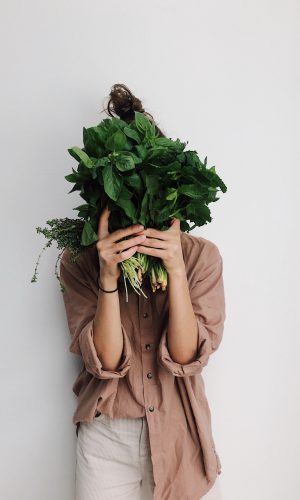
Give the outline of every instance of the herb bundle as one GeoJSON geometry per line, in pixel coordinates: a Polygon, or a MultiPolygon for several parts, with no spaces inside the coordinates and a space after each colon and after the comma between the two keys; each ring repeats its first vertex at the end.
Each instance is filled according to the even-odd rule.
{"type": "MultiPolygon", "coordinates": [[[[37,233],[42,233],[49,240],[44,249],[55,241],[60,249],[69,248],[72,259],[76,260],[83,251],[98,240],[97,230],[100,214],[107,204],[110,211],[109,224],[109,232],[136,224],[163,230],[168,228],[172,216],[181,220],[181,231],[190,232],[194,227],[203,225],[212,221],[209,204],[218,200],[218,191],[226,192],[227,188],[222,180],[217,174],[214,166],[207,168],[207,156],[202,163],[196,151],[185,151],[186,143],[159,136],[154,124],[142,113],[135,111],[135,119],[129,123],[115,117],[103,119],[97,126],[83,129],[83,148],[75,147],[68,149],[69,154],[78,162],[77,169],[72,167],[72,173],[65,176],[66,181],[75,184],[69,192],[79,191],[85,203],[73,209],[79,213],[76,219],[54,219],[47,222],[51,229],[36,227],[37,233]],[[194,223],[190,226],[187,221],[194,223]]],[[[137,252],[133,256],[120,263],[127,294],[127,281],[130,290],[145,295],[141,287],[144,274],[148,274],[153,292],[159,288],[165,291],[167,284],[167,273],[160,259],[137,252]]],[[[56,274],[64,292],[64,287],[57,272],[56,262],[56,274]]],[[[36,271],[31,281],[36,281],[36,271]]]]}

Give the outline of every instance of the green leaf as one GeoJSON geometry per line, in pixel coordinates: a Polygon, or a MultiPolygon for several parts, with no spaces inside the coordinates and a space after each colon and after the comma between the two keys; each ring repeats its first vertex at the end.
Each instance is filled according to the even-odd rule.
{"type": "Polygon", "coordinates": [[[65,179],[69,182],[75,183],[77,180],[77,175],[72,173],[73,174],[69,174],[65,176],[65,179]]]}
{"type": "Polygon", "coordinates": [[[76,191],[80,191],[81,189],[81,184],[79,183],[75,183],[73,187],[68,193],[69,194],[76,191]]]}
{"type": "Polygon", "coordinates": [[[164,137],[159,137],[155,140],[155,144],[158,146],[166,148],[175,148],[179,145],[176,142],[171,139],[164,137]]]}
{"type": "Polygon", "coordinates": [[[117,130],[113,135],[108,138],[105,144],[106,148],[111,151],[118,151],[126,149],[128,146],[127,140],[125,135],[121,130],[117,130]]]}
{"type": "Polygon", "coordinates": [[[160,182],[159,178],[155,175],[145,175],[144,177],[145,183],[148,193],[152,195],[153,196],[157,194],[159,190],[160,186],[160,182]]]}
{"type": "Polygon", "coordinates": [[[156,223],[160,225],[161,224],[166,221],[170,218],[170,212],[172,211],[172,207],[171,207],[167,205],[163,207],[156,216],[156,223]]]}
{"type": "Polygon", "coordinates": [[[106,134],[103,127],[95,126],[97,127],[93,127],[87,128],[83,127],[83,141],[85,150],[89,155],[97,158],[101,156],[105,153],[105,144],[106,134]]]}
{"type": "Polygon", "coordinates": [[[131,129],[133,128],[128,127],[124,127],[123,131],[125,134],[127,136],[135,141],[139,144],[141,143],[141,139],[136,130],[131,129]]]}
{"type": "Polygon", "coordinates": [[[104,189],[106,193],[112,200],[116,201],[118,198],[122,187],[123,181],[121,177],[115,173],[115,172],[112,165],[111,164],[107,164],[103,169],[103,173],[104,189]]]}
{"type": "Polygon", "coordinates": [[[83,204],[77,207],[73,208],[73,210],[84,210],[88,211],[89,208],[89,204],[83,204]]]}
{"type": "Polygon", "coordinates": [[[146,147],[142,144],[138,144],[140,145],[135,146],[137,153],[141,159],[142,160],[144,160],[145,159],[147,155],[147,151],[146,147]]]}
{"type": "Polygon", "coordinates": [[[98,241],[98,236],[95,232],[92,226],[89,221],[86,221],[84,225],[81,237],[81,245],[85,246],[89,246],[90,245],[97,241],[98,241]]]}
{"type": "Polygon", "coordinates": [[[222,180],[216,173],[215,176],[215,177],[218,183],[218,185],[221,189],[224,194],[227,190],[227,187],[222,180]]]}
{"type": "Polygon", "coordinates": [[[80,162],[81,161],[85,167],[90,168],[94,167],[93,166],[93,162],[87,154],[78,147],[74,146],[76,147],[69,148],[68,151],[70,155],[80,162]]]}
{"type": "Polygon", "coordinates": [[[169,188],[168,190],[167,188],[168,195],[167,193],[166,200],[173,200],[177,198],[177,189],[173,188],[169,188]]]}
{"type": "Polygon", "coordinates": [[[126,214],[132,222],[134,224],[137,222],[136,217],[136,209],[134,205],[131,200],[127,199],[122,199],[121,197],[116,201],[116,205],[120,206],[125,212],[126,214]]]}
{"type": "Polygon", "coordinates": [[[148,137],[154,137],[155,135],[155,128],[153,124],[143,113],[136,111],[135,112],[135,123],[137,130],[148,137]]]}
{"type": "Polygon", "coordinates": [[[131,199],[133,195],[133,194],[130,190],[129,191],[123,183],[117,202],[118,201],[121,199],[131,199]]]}
{"type": "Polygon", "coordinates": [[[122,153],[118,155],[116,159],[116,167],[121,171],[126,171],[134,169],[135,167],[134,161],[130,153],[122,153]]]}
{"type": "Polygon", "coordinates": [[[124,176],[124,182],[130,187],[137,193],[140,194],[143,186],[141,178],[136,172],[134,172],[130,174],[132,175],[126,176],[124,176]]]}
{"type": "Polygon", "coordinates": [[[146,225],[146,218],[148,210],[148,203],[149,197],[147,191],[144,194],[141,205],[139,220],[140,224],[145,225],[146,225]]]}
{"type": "Polygon", "coordinates": [[[86,219],[89,217],[91,209],[91,206],[88,204],[84,204],[72,209],[78,211],[78,217],[82,217],[82,218],[86,219]]]}
{"type": "Polygon", "coordinates": [[[188,185],[181,185],[178,189],[178,194],[183,194],[189,197],[195,198],[203,196],[200,190],[199,191],[199,187],[194,184],[190,184],[188,185]]]}

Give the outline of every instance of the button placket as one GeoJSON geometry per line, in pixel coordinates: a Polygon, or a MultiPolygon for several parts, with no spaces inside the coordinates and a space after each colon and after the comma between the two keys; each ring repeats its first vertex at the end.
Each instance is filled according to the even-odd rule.
{"type": "Polygon", "coordinates": [[[139,301],[140,315],[140,333],[141,345],[142,363],[143,385],[144,402],[146,410],[148,408],[151,413],[154,409],[152,395],[152,386],[155,382],[154,375],[152,369],[153,357],[153,353],[150,355],[145,353],[148,351],[153,351],[153,343],[148,342],[146,341],[153,338],[152,328],[153,328],[151,315],[149,310],[145,310],[149,307],[149,299],[145,300],[141,296],[139,301]]]}

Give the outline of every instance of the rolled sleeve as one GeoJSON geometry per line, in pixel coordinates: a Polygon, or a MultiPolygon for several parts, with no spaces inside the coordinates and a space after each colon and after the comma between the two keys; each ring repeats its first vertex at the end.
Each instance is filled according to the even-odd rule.
{"type": "Polygon", "coordinates": [[[194,278],[190,287],[190,297],[197,323],[198,338],[197,343],[197,353],[194,361],[184,364],[177,363],[172,358],[169,351],[167,341],[167,334],[168,328],[164,328],[160,340],[157,354],[159,363],[175,376],[183,377],[196,375],[202,371],[203,367],[207,365],[210,356],[219,346],[223,336],[225,316],[225,303],[223,273],[223,260],[216,245],[211,242],[210,250],[204,250],[199,257],[193,274],[194,278]]]}
{"type": "Polygon", "coordinates": [[[131,362],[131,349],[130,342],[123,325],[122,324],[123,344],[123,350],[120,362],[116,370],[105,370],[102,368],[102,364],[98,356],[93,339],[94,330],[93,332],[93,320],[84,327],[79,336],[79,345],[85,365],[87,371],[96,377],[102,379],[107,379],[124,377],[130,368],[131,362]]]}
{"type": "Polygon", "coordinates": [[[158,351],[159,360],[162,365],[166,368],[175,376],[179,376],[179,377],[195,375],[201,372],[202,368],[207,364],[210,353],[209,348],[209,342],[207,342],[207,332],[201,323],[199,319],[197,319],[198,341],[196,359],[193,361],[185,364],[181,364],[174,361],[171,356],[167,344],[167,329],[164,329],[160,341],[158,351]]]}
{"type": "Polygon", "coordinates": [[[97,353],[94,341],[94,320],[97,308],[98,296],[98,290],[97,283],[94,281],[86,264],[84,256],[80,256],[74,263],[70,257],[70,251],[66,248],[63,253],[60,263],[60,278],[65,288],[63,292],[63,298],[71,340],[69,347],[69,351],[82,357],[86,371],[90,373],[97,378],[102,379],[108,379],[124,377],[130,368],[132,353],[130,341],[123,324],[121,324],[123,339],[123,350],[119,365],[116,370],[107,370],[103,369],[102,363],[97,353]]]}

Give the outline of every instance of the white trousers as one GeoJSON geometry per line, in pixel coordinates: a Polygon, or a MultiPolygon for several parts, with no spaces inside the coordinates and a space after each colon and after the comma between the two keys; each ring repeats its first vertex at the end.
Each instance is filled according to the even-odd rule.
{"type": "MultiPolygon", "coordinates": [[[[128,418],[112,419],[102,413],[91,422],[81,422],[79,427],[76,446],[75,493],[75,500],[152,500],[154,485],[148,429],[146,417],[132,419],[128,418]]],[[[222,500],[219,476],[214,485],[201,500],[222,500]]]]}

